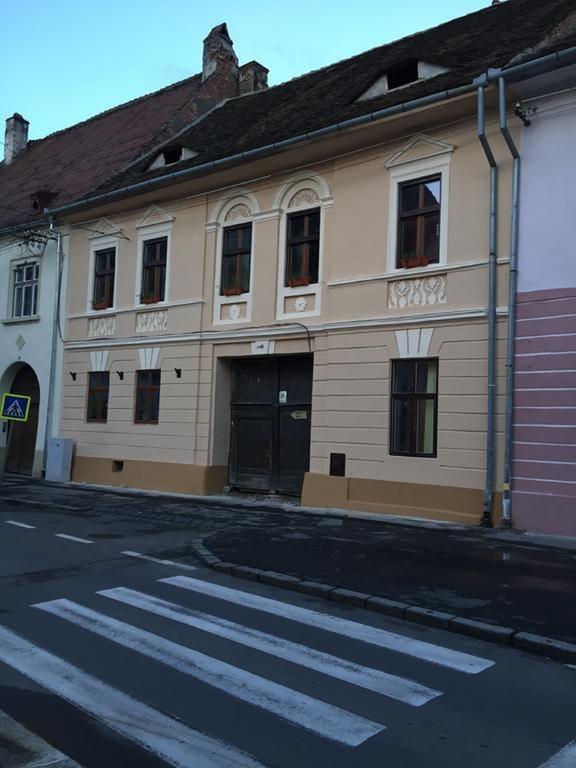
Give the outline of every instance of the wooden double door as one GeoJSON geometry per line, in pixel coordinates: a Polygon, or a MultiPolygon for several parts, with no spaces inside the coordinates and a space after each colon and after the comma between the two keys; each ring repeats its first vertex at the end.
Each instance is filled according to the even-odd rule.
{"type": "Polygon", "coordinates": [[[229,485],[240,490],[297,495],[301,494],[304,475],[309,470],[311,405],[312,399],[313,360],[311,355],[241,359],[232,361],[231,431],[229,467],[229,485]]]}
{"type": "Polygon", "coordinates": [[[36,442],[40,393],[38,380],[32,368],[26,365],[17,373],[11,386],[10,391],[16,394],[31,396],[31,401],[28,422],[10,422],[9,428],[11,432],[9,446],[5,468],[6,472],[28,475],[32,474],[36,442]]]}

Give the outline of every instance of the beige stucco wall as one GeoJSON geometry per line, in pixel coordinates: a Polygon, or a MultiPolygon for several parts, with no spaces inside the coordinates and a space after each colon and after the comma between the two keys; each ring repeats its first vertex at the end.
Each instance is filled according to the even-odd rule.
{"type": "MultiPolygon", "coordinates": [[[[483,486],[486,436],[488,171],[471,119],[431,131],[411,148],[412,134],[376,143],[321,162],[311,162],[306,168],[290,169],[221,191],[171,199],[169,190],[160,191],[155,205],[117,214],[83,221],[71,230],[66,332],[68,341],[64,369],[62,434],[76,440],[75,479],[138,484],[138,477],[163,477],[162,488],[215,491],[225,483],[229,426],[230,358],[252,354],[252,342],[263,338],[275,341],[275,355],[308,352],[306,333],[289,322],[304,322],[311,332],[314,357],[314,386],[310,477],[326,477],[330,452],[346,452],[348,479],[366,484],[366,498],[374,495],[374,481],[481,491],[483,486]],[[391,273],[388,242],[391,183],[386,163],[403,150],[405,167],[426,157],[449,158],[449,198],[441,203],[448,208],[447,264],[391,273]],[[428,355],[440,358],[438,441],[438,458],[422,459],[389,456],[389,361],[399,356],[395,332],[412,328],[434,329],[428,355]],[[293,183],[317,192],[322,213],[322,271],[315,297],[308,296],[306,311],[299,313],[294,309],[295,294],[284,296],[279,263],[284,249],[283,224],[290,195],[281,196],[293,183]],[[250,206],[253,216],[253,281],[250,297],[243,297],[240,318],[249,315],[248,321],[233,322],[215,307],[220,239],[227,204],[238,200],[250,206]],[[161,304],[137,307],[139,238],[161,226],[170,232],[167,300],[161,304]],[[100,234],[117,238],[116,299],[114,309],[93,313],[88,306],[91,264],[90,253],[100,234]],[[134,425],[134,371],[141,367],[139,349],[157,349],[162,378],[159,424],[134,425]],[[107,424],[86,424],[85,415],[87,375],[93,351],[108,351],[107,367],[111,372],[109,417],[107,424]],[[444,291],[433,289],[431,302],[400,306],[394,299],[399,283],[430,278],[446,281],[444,291]],[[111,477],[111,460],[126,461],[126,478],[111,477]],[[147,329],[139,330],[139,314],[161,313],[147,329]],[[205,479],[204,467],[215,467],[209,481],[205,479]],[[178,467],[192,468],[185,481],[178,467]],[[182,368],[182,378],[177,380],[174,369],[182,368]],[[78,374],[75,383],[67,373],[71,370],[78,374]],[[115,371],[124,371],[122,382],[115,371]]],[[[498,430],[503,429],[503,368],[507,264],[502,258],[498,270],[499,341],[498,430]]],[[[500,194],[499,254],[507,255],[509,196],[500,194]]],[[[502,150],[501,181],[504,192],[510,185],[510,163],[502,150]]],[[[316,480],[308,500],[321,504],[316,480]]]]}

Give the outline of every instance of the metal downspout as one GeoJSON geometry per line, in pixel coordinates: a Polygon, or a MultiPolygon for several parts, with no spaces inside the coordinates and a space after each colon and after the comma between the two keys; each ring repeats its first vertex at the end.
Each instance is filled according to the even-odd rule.
{"type": "MultiPolygon", "coordinates": [[[[44,443],[44,447],[42,465],[42,477],[45,476],[46,471],[48,448],[48,442],[51,435],[54,410],[55,389],[57,354],[59,320],[60,306],[60,291],[62,266],[61,259],[61,233],[57,232],[56,244],[55,296],[54,298],[53,319],[49,381],[47,410],[44,443]]],[[[50,223],[50,229],[53,230],[54,226],[54,219],[50,223]]]]}
{"type": "Polygon", "coordinates": [[[506,103],[506,85],[504,77],[499,77],[499,112],[500,130],[513,159],[511,230],[509,281],[507,350],[506,361],[506,390],[505,431],[502,526],[507,527],[512,527],[511,492],[511,470],[513,446],[514,373],[517,277],[518,265],[519,211],[520,179],[521,161],[520,154],[507,126],[506,103]]]}
{"type": "Polygon", "coordinates": [[[487,394],[487,433],[486,456],[486,476],[481,524],[484,528],[493,526],[492,516],[494,489],[495,444],[496,362],[496,292],[497,270],[497,204],[498,168],[493,152],[485,133],[485,84],[478,87],[478,137],[490,167],[489,249],[488,292],[488,371],[487,394]]]}

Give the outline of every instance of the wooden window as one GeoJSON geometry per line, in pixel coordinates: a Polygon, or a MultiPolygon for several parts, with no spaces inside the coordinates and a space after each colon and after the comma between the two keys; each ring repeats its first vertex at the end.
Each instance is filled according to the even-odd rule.
{"type": "Polygon", "coordinates": [[[293,287],[304,286],[318,282],[320,225],[320,209],[316,209],[288,215],[286,268],[285,282],[286,286],[293,287]]]}
{"type": "Polygon", "coordinates": [[[232,227],[228,227],[223,230],[223,238],[221,284],[220,290],[222,295],[239,295],[250,291],[250,263],[251,257],[252,223],[232,227]]]}
{"type": "Polygon", "coordinates": [[[434,176],[427,178],[403,183],[399,185],[397,268],[408,268],[428,265],[439,262],[441,176],[434,176]]]}
{"type": "Polygon", "coordinates": [[[390,438],[390,453],[394,455],[429,457],[436,457],[437,430],[438,362],[435,358],[392,361],[391,423],[390,438]]]}
{"type": "Polygon", "coordinates": [[[12,314],[13,318],[28,317],[32,317],[37,314],[38,304],[39,265],[35,262],[31,263],[25,263],[16,265],[13,272],[13,291],[12,314]]]}
{"type": "Polygon", "coordinates": [[[150,370],[142,370],[136,371],[136,391],[135,414],[134,419],[135,423],[158,423],[159,413],[160,385],[161,373],[160,369],[154,369],[150,370]]]}
{"type": "Polygon", "coordinates": [[[167,237],[161,237],[144,241],[143,256],[143,262],[142,285],[140,299],[142,303],[155,303],[164,300],[165,294],[166,268],[167,262],[167,237]]]}
{"type": "Polygon", "coordinates": [[[94,257],[94,285],[92,303],[92,308],[96,310],[100,310],[112,307],[114,299],[115,265],[115,258],[116,252],[114,248],[107,249],[96,251],[94,257]]]}
{"type": "Polygon", "coordinates": [[[109,391],[109,371],[101,372],[89,372],[88,377],[87,414],[86,419],[90,422],[107,422],[109,391]]]}

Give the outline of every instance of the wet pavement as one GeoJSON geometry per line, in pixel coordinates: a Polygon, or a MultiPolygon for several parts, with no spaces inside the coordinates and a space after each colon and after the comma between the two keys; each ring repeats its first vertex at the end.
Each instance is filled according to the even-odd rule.
{"type": "MultiPolygon", "coordinates": [[[[11,499],[20,499],[19,508],[56,505],[61,513],[67,506],[71,515],[105,516],[109,513],[121,513],[133,535],[139,532],[135,518],[156,520],[155,536],[163,529],[170,536],[171,556],[186,558],[190,544],[199,540],[221,560],[287,574],[466,617],[576,643],[576,548],[538,544],[532,537],[477,529],[418,525],[308,514],[294,509],[265,504],[265,498],[255,505],[242,505],[236,500],[204,500],[97,491],[74,486],[64,487],[14,479],[0,489],[0,505],[12,505],[11,499]],[[181,530],[181,546],[174,548],[174,532],[181,530]]],[[[150,529],[143,525],[142,536],[150,529]]],[[[98,537],[107,536],[99,529],[98,537]]]]}

